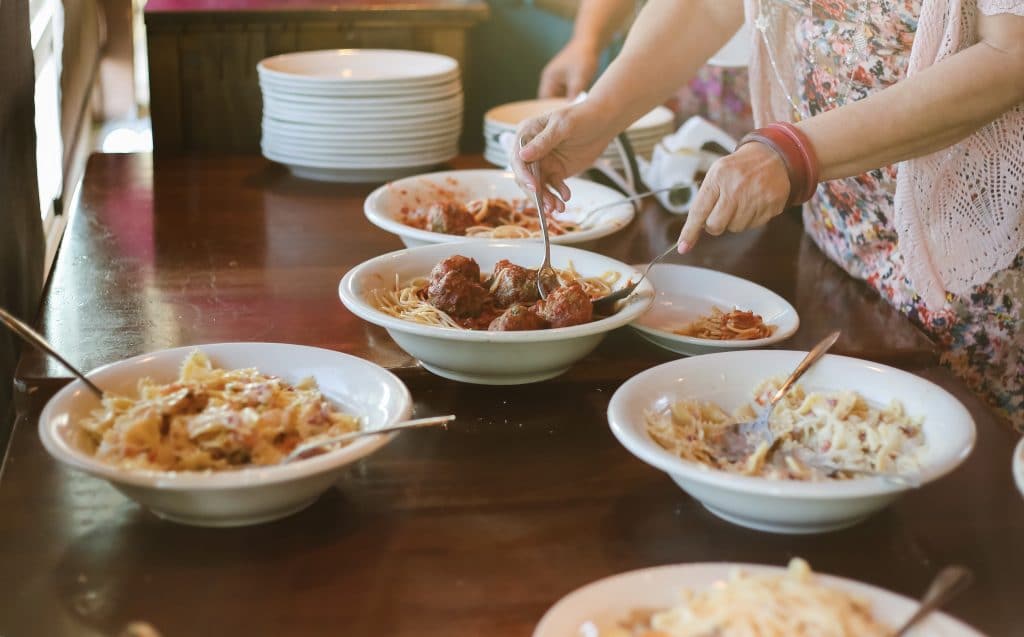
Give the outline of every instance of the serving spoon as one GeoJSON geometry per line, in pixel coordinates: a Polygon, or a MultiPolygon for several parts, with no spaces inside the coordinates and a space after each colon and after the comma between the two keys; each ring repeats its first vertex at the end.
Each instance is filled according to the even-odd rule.
{"type": "Polygon", "coordinates": [[[56,350],[44,337],[29,326],[0,307],[0,320],[13,332],[29,344],[54,358],[75,376],[84,383],[87,388],[101,398],[104,392],[90,380],[80,371],[63,357],[56,350]]]}
{"type": "MultiPolygon", "coordinates": [[[[547,215],[544,210],[542,194],[545,190],[545,186],[542,180],[539,162],[533,162],[528,164],[535,181],[535,188],[533,192],[535,204],[537,208],[543,238],[544,250],[544,259],[541,265],[537,270],[537,286],[540,299],[546,299],[548,295],[547,288],[552,289],[559,286],[557,274],[551,265],[550,252],[550,240],[547,215]],[[553,281],[555,285],[550,285],[553,281]]],[[[519,137],[520,149],[527,144],[525,137],[519,137]]]]}
{"type": "Polygon", "coordinates": [[[296,446],[290,453],[280,460],[277,464],[286,464],[300,458],[311,451],[322,447],[344,443],[366,436],[386,434],[399,431],[447,424],[456,418],[455,414],[402,421],[390,426],[373,429],[363,429],[322,439],[310,441],[296,446]]]}
{"type": "Polygon", "coordinates": [[[646,277],[655,264],[661,261],[676,250],[677,244],[672,244],[664,252],[657,256],[647,265],[640,278],[605,296],[592,301],[592,308],[595,313],[603,315],[609,315],[614,312],[614,307],[617,302],[630,296],[633,292],[646,277]]]}
{"type": "Polygon", "coordinates": [[[945,568],[936,575],[926,592],[921,598],[919,607],[911,617],[893,632],[893,637],[903,637],[913,627],[934,611],[940,608],[969,587],[973,583],[974,577],[970,570],[962,566],[951,566],[945,568]]]}

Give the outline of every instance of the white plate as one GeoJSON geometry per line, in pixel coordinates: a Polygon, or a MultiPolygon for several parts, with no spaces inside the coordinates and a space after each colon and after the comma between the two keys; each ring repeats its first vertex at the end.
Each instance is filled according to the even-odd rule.
{"type": "Polygon", "coordinates": [[[434,167],[434,165],[390,168],[330,168],[312,167],[296,163],[278,162],[287,166],[290,172],[297,177],[314,181],[361,184],[377,184],[391,180],[406,177],[434,167]]]}
{"type": "Polygon", "coordinates": [[[355,103],[329,100],[321,103],[303,102],[292,100],[282,100],[269,96],[264,96],[263,107],[265,112],[281,112],[290,115],[308,115],[313,117],[337,115],[352,116],[371,116],[377,118],[394,118],[412,116],[440,115],[444,113],[462,112],[463,96],[460,92],[442,99],[382,105],[370,104],[366,105],[355,103]]]}
{"type": "MultiPolygon", "coordinates": [[[[612,432],[624,447],[644,462],[667,473],[683,489],[717,516],[739,525],[763,531],[794,534],[823,532],[851,526],[882,509],[907,489],[878,477],[839,481],[806,482],[777,480],[734,474],[684,460],[661,447],[647,432],[644,409],[665,407],[674,400],[695,399],[714,402],[729,413],[752,400],[753,389],[766,378],[787,376],[807,353],[776,350],[747,350],[709,354],[665,363],[634,376],[616,391],[607,410],[612,432]]],[[[919,478],[923,486],[953,470],[970,454],[975,442],[975,425],[969,412],[954,396],[935,384],[904,371],[871,362],[828,354],[809,370],[801,383],[810,390],[854,390],[872,404],[883,405],[899,399],[909,415],[922,418],[926,446],[919,478]]]]}
{"type": "Polygon", "coordinates": [[[1015,447],[1012,464],[1012,470],[1017,487],[1021,494],[1024,495],[1024,437],[1015,447]]]}
{"type": "MultiPolygon", "coordinates": [[[[525,197],[511,172],[487,169],[447,171],[417,176],[386,184],[369,195],[364,203],[364,212],[371,223],[400,237],[407,247],[438,243],[491,241],[485,239],[437,233],[409,226],[400,221],[402,208],[415,208],[434,201],[453,198],[462,201],[484,198],[520,199],[525,197]]],[[[585,179],[571,178],[567,182],[574,195],[567,204],[567,212],[558,218],[568,220],[577,219],[580,214],[599,206],[621,200],[623,196],[615,190],[585,179]]],[[[627,226],[635,216],[632,204],[624,203],[608,209],[598,217],[600,224],[591,229],[551,237],[553,244],[573,244],[591,241],[607,236],[627,226]]]]}
{"type": "MultiPolygon", "coordinates": [[[[550,98],[519,101],[500,105],[487,111],[484,117],[485,125],[514,129],[524,120],[565,108],[570,102],[564,98],[550,98]]],[[[627,128],[627,134],[645,129],[663,127],[667,125],[671,126],[674,116],[671,110],[663,106],[659,106],[641,117],[627,128]]]]}
{"type": "MultiPolygon", "coordinates": [[[[491,271],[498,260],[505,259],[524,265],[539,264],[543,257],[543,244],[535,242],[473,242],[432,244],[386,254],[367,261],[349,271],[340,282],[339,294],[344,305],[356,316],[384,328],[401,348],[420,361],[425,368],[442,377],[473,384],[500,385],[532,383],[556,377],[593,350],[609,331],[627,324],[646,310],[654,292],[645,280],[620,310],[611,316],[585,324],[553,329],[510,332],[453,329],[420,324],[389,316],[372,306],[365,298],[371,290],[393,286],[396,275],[403,281],[427,275],[437,263],[448,256],[459,254],[475,259],[483,272],[491,271]]],[[[557,268],[565,268],[571,263],[583,276],[596,276],[608,271],[619,271],[622,281],[639,278],[639,273],[625,264],[601,255],[557,244],[551,246],[551,264],[557,268]]]]}
{"type": "Polygon", "coordinates": [[[263,116],[285,121],[325,125],[360,126],[386,131],[393,124],[429,124],[449,121],[462,115],[462,107],[454,104],[443,109],[421,109],[407,112],[366,110],[361,112],[319,111],[308,109],[292,108],[270,103],[263,106],[263,116]]]}
{"type": "Polygon", "coordinates": [[[452,85],[462,86],[458,75],[442,79],[434,83],[408,85],[372,83],[366,84],[311,84],[278,79],[260,74],[259,83],[262,92],[280,95],[290,95],[298,97],[334,98],[345,99],[368,99],[413,97],[422,98],[439,97],[450,92],[452,85]]]}
{"type": "MultiPolygon", "coordinates": [[[[109,481],[116,488],[160,516],[183,523],[204,526],[233,526],[253,524],[283,517],[308,506],[339,479],[350,464],[378,449],[390,440],[394,434],[360,439],[345,447],[313,458],[284,465],[211,473],[128,470],[99,461],[72,446],[72,424],[99,406],[99,400],[78,380],[64,387],[47,403],[39,419],[39,434],[47,452],[64,464],[109,481]]],[[[349,414],[359,416],[367,428],[382,428],[409,417],[413,408],[409,392],[397,377],[378,366],[354,356],[319,348],[273,343],[220,343],[158,351],[105,366],[88,373],[89,378],[105,390],[128,396],[137,396],[137,381],[144,376],[165,384],[177,378],[181,362],[197,347],[207,354],[215,365],[229,369],[252,367],[294,383],[312,375],[325,396],[349,414]]]]}
{"type": "Polygon", "coordinates": [[[397,157],[376,157],[372,160],[354,158],[350,159],[331,156],[315,155],[311,153],[299,154],[275,147],[262,144],[263,155],[269,159],[289,165],[297,165],[311,168],[360,170],[375,169],[402,169],[415,167],[428,168],[444,162],[458,155],[458,149],[454,145],[447,148],[439,148],[436,152],[397,157]]]}
{"type": "Polygon", "coordinates": [[[339,104],[353,106],[386,106],[398,104],[419,103],[446,99],[462,92],[461,82],[457,80],[433,87],[429,90],[406,90],[387,95],[363,95],[358,93],[330,92],[323,94],[309,91],[301,92],[266,81],[261,82],[262,95],[264,99],[271,98],[282,101],[305,103],[312,105],[326,105],[339,104]]]}
{"type": "Polygon", "coordinates": [[[462,131],[462,117],[459,113],[437,121],[420,122],[413,120],[390,122],[385,126],[377,124],[370,126],[362,125],[357,122],[334,124],[325,124],[313,122],[287,122],[264,116],[262,122],[263,128],[270,128],[276,131],[309,135],[342,137],[348,139],[362,138],[375,139],[404,139],[416,136],[429,136],[462,131]]]}
{"type": "Polygon", "coordinates": [[[272,57],[262,60],[257,67],[260,74],[299,82],[335,84],[351,84],[394,83],[409,84],[449,77],[459,72],[458,62],[453,58],[439,54],[414,51],[378,49],[337,49],[291,53],[272,57]]]}
{"type": "Polygon", "coordinates": [[[414,139],[375,142],[371,141],[354,141],[342,139],[316,139],[305,137],[300,137],[263,130],[263,139],[276,147],[284,149],[290,148],[329,152],[344,155],[351,155],[356,157],[415,153],[431,151],[443,147],[448,147],[458,142],[458,135],[449,133],[442,137],[418,140],[414,139]]]}
{"type": "MultiPolygon", "coordinates": [[[[599,580],[580,588],[561,599],[542,617],[532,637],[596,637],[600,630],[609,630],[637,609],[667,608],[678,605],[682,590],[703,591],[728,578],[737,566],[752,574],[771,573],[784,574],[787,569],[761,565],[722,563],[694,563],[655,567],[623,573],[599,580]]],[[[919,604],[915,601],[880,588],[852,580],[828,575],[815,574],[821,584],[853,594],[868,602],[875,618],[895,628],[912,615],[919,604]]],[[[934,637],[983,637],[979,632],[943,613],[934,613],[922,622],[910,635],[934,637]]]]}
{"type": "Polygon", "coordinates": [[[757,284],[729,274],[698,267],[669,264],[656,264],[648,275],[656,291],[656,298],[651,310],[631,325],[652,343],[674,352],[687,355],[696,355],[727,349],[749,349],[771,345],[789,338],[799,328],[799,318],[793,306],[779,295],[757,284]],[[776,332],[769,338],[745,341],[724,341],[704,339],[674,334],[673,330],[710,313],[714,305],[726,312],[736,308],[755,312],[763,318],[766,324],[778,326],[776,332]]]}

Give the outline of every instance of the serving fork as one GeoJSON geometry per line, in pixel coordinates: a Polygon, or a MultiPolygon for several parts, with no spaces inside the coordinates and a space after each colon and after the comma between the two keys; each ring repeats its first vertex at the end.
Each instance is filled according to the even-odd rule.
{"type": "MultiPolygon", "coordinates": [[[[537,270],[537,286],[540,299],[546,299],[548,295],[548,289],[558,288],[558,278],[557,274],[551,265],[550,250],[551,245],[548,224],[548,219],[544,209],[542,193],[546,190],[543,182],[539,162],[532,162],[528,165],[535,180],[534,198],[538,213],[539,223],[542,232],[544,249],[544,258],[542,264],[537,270]]],[[[519,137],[520,149],[527,144],[525,137],[519,137]]]]}

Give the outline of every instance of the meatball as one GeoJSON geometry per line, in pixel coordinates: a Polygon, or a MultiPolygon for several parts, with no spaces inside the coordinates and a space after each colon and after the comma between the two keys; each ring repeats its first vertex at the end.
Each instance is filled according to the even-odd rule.
{"type": "Polygon", "coordinates": [[[495,266],[491,281],[490,291],[499,306],[504,307],[519,303],[531,304],[539,299],[539,294],[537,286],[537,272],[501,259],[495,266]]]}
{"type": "Polygon", "coordinates": [[[433,280],[428,288],[428,302],[435,307],[455,317],[471,317],[479,314],[487,300],[487,291],[478,283],[467,278],[457,271],[451,271],[438,278],[433,280]]]}
{"type": "Polygon", "coordinates": [[[526,305],[517,304],[510,307],[492,321],[488,327],[488,331],[519,331],[543,329],[547,327],[547,322],[532,311],[526,305]]]}
{"type": "Polygon", "coordinates": [[[466,229],[477,224],[474,218],[462,204],[452,202],[431,204],[427,209],[427,229],[434,232],[456,235],[465,235],[466,229]]]}
{"type": "Polygon", "coordinates": [[[451,272],[456,273],[470,281],[476,283],[480,282],[480,270],[479,266],[474,259],[460,255],[452,255],[439,262],[432,270],[429,278],[432,283],[438,281],[447,274],[451,272]]]}
{"type": "Polygon", "coordinates": [[[569,285],[560,287],[550,293],[547,298],[537,304],[536,309],[538,315],[549,322],[553,328],[564,327],[586,323],[591,321],[593,312],[591,300],[578,283],[573,283],[569,285]]]}

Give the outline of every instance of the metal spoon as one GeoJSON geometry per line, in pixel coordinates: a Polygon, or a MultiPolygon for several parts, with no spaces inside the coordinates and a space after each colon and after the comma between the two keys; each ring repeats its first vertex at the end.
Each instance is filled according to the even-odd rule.
{"type": "MultiPolygon", "coordinates": [[[[558,287],[557,280],[557,274],[551,265],[550,254],[550,240],[547,215],[544,210],[542,194],[545,190],[545,186],[542,180],[539,162],[533,162],[529,166],[535,182],[534,197],[542,232],[544,247],[544,259],[537,271],[537,285],[540,298],[545,300],[548,295],[546,287],[558,287]],[[555,285],[550,285],[553,281],[555,285]]],[[[520,149],[527,144],[525,138],[520,137],[520,149]]]]}
{"type": "Polygon", "coordinates": [[[75,376],[85,384],[85,386],[102,399],[103,394],[102,390],[92,382],[80,371],[59,354],[51,344],[41,335],[29,326],[0,307],[0,321],[26,342],[54,358],[59,362],[75,376]]]}
{"type": "Polygon", "coordinates": [[[310,451],[326,446],[335,445],[357,439],[364,436],[379,435],[403,430],[427,427],[446,424],[455,419],[456,415],[447,415],[403,421],[390,426],[381,428],[360,430],[327,438],[311,441],[297,446],[277,464],[285,464],[298,459],[310,451]]]}
{"type": "Polygon", "coordinates": [[[921,604],[913,615],[893,633],[893,637],[903,637],[913,627],[934,611],[940,608],[969,587],[973,583],[974,577],[970,570],[962,566],[951,566],[945,568],[934,578],[929,587],[921,599],[921,604]]]}
{"type": "Polygon", "coordinates": [[[630,283],[622,288],[611,293],[592,302],[593,310],[596,314],[607,315],[613,313],[615,304],[619,301],[628,297],[646,277],[654,265],[662,260],[677,249],[677,245],[673,244],[664,252],[654,258],[648,265],[638,280],[630,283]]]}
{"type": "Polygon", "coordinates": [[[721,447],[726,457],[732,461],[740,460],[753,449],[757,449],[763,441],[770,446],[774,443],[775,437],[770,425],[770,417],[776,404],[783,398],[788,391],[837,341],[841,333],[837,329],[815,345],[770,399],[768,403],[755,420],[731,425],[721,435],[721,447]]]}

